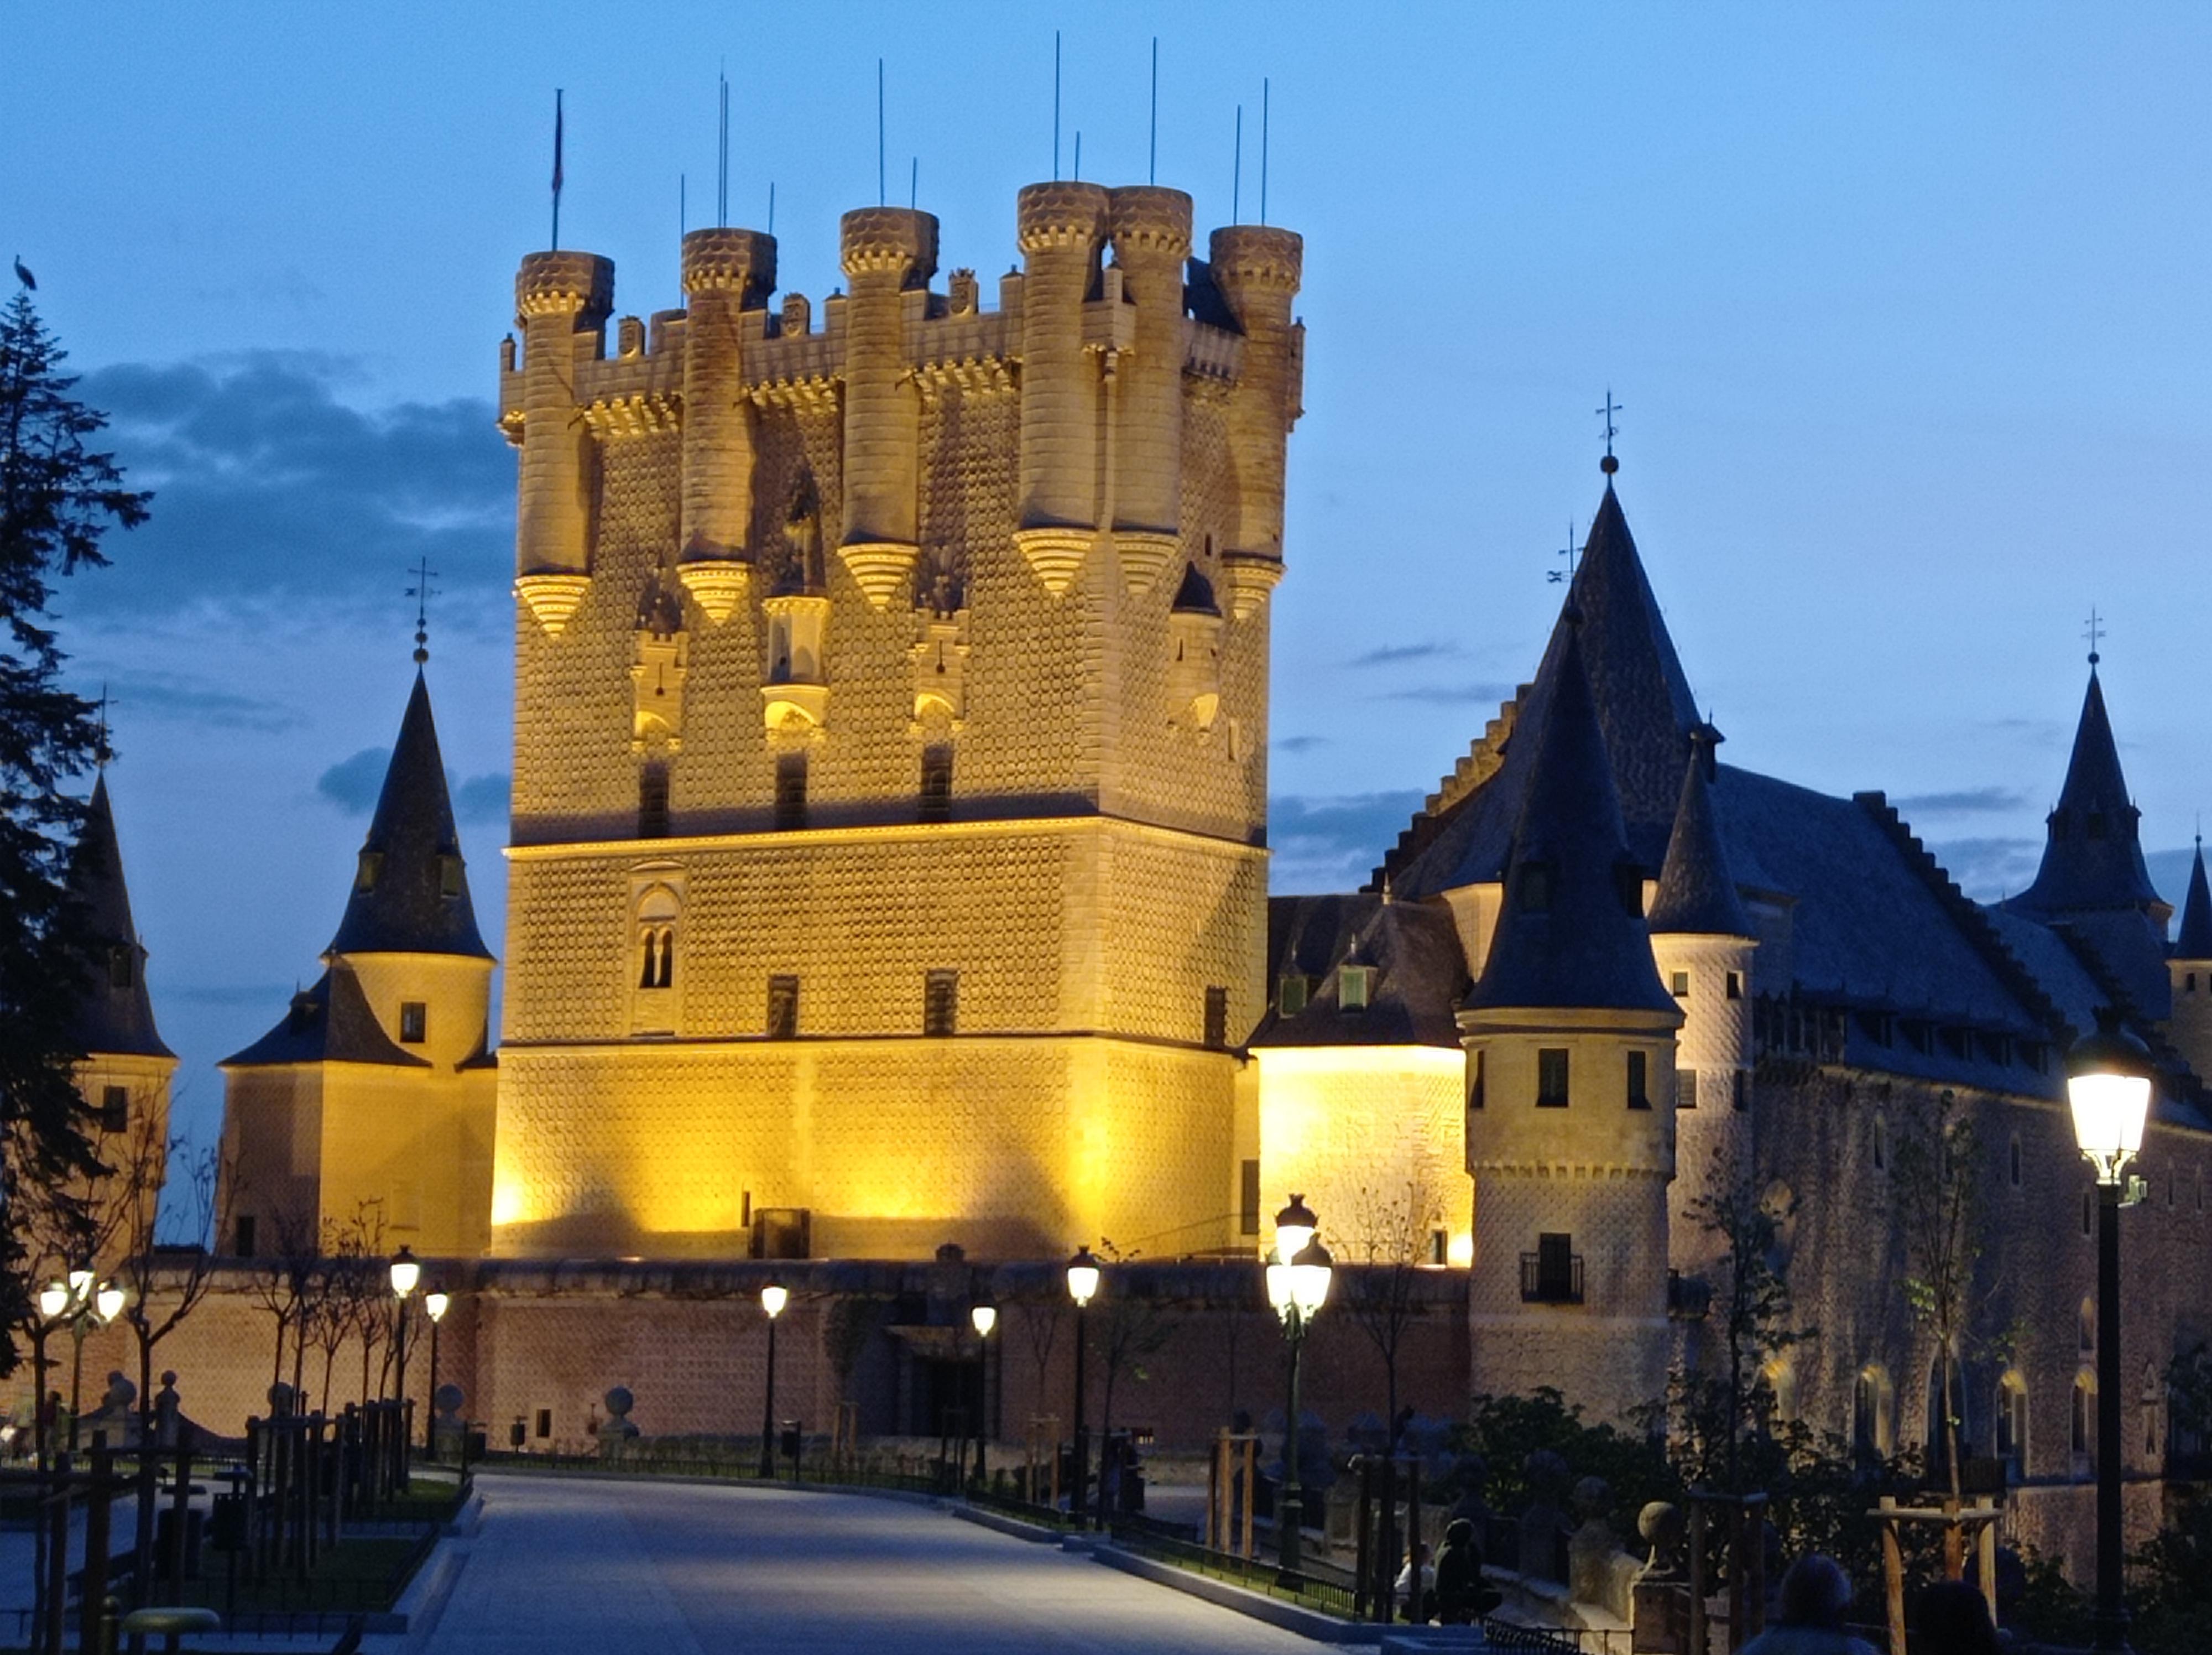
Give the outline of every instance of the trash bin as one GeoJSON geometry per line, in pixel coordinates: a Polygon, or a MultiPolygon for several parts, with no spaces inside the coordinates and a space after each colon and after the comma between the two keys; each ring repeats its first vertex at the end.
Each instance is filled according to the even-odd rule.
{"type": "MultiPolygon", "coordinates": [[[[165,1507],[157,1512],[155,1536],[155,1579],[170,1580],[173,1547],[174,1524],[177,1513],[173,1507],[165,1507]]],[[[206,1514],[197,1509],[189,1509],[185,1513],[184,1561],[184,1579],[198,1579],[206,1514]]]]}

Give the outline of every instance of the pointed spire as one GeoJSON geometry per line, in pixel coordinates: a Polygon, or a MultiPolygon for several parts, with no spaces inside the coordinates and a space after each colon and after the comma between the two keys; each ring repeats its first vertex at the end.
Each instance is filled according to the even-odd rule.
{"type": "Polygon", "coordinates": [[[1651,933],[1752,938],[1757,935],[1741,904],[1729,867],[1712,803],[1710,785],[1713,749],[1719,733],[1706,724],[1692,733],[1691,761],[1685,766],[1680,803],[1648,922],[1651,933]]]}
{"type": "Polygon", "coordinates": [[[1558,665],[1555,692],[1539,739],[1505,878],[1504,899],[1487,961],[1465,1005],[1475,1009],[1583,1007],[1670,1013],[1678,1010],[1657,977],[1641,910],[1641,872],[1629,854],[1604,733],[1600,728],[1577,630],[1570,629],[1558,665]]]}
{"type": "Polygon", "coordinates": [[[1203,614],[1217,618],[1221,614],[1212,582],[1200,572],[1195,563],[1187,563],[1185,574],[1171,603],[1171,612],[1203,614]]]}
{"type": "Polygon", "coordinates": [[[2066,776],[2057,806],[2048,816],[2046,845],[2036,879],[2010,906],[2045,915],[2148,907],[2160,901],[2148,873],[2138,838],[2139,813],[2130,798],[2097,672],[2093,665],[2066,776]]]}
{"type": "Polygon", "coordinates": [[[90,982],[72,1029],[73,1040],[87,1054],[173,1056],[159,1035],[144,979],[145,952],[135,928],[103,765],[98,776],[72,861],[70,881],[70,899],[81,907],[94,950],[86,967],[90,982]]]}
{"type": "Polygon", "coordinates": [[[2192,961],[2212,961],[2212,888],[2209,888],[2201,837],[2197,838],[2190,880],[2174,952],[2174,958],[2192,961]]]}
{"type": "Polygon", "coordinates": [[[352,893],[329,954],[367,952],[417,952],[490,958],[477,928],[425,679],[419,668],[375,810],[362,849],[352,893]]]}

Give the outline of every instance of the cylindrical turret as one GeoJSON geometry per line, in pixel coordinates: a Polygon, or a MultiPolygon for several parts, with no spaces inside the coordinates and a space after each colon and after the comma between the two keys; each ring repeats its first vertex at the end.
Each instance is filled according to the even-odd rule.
{"type": "Polygon", "coordinates": [[[679,535],[680,577],[713,622],[721,624],[741,600],[749,565],[754,450],[751,408],[743,393],[741,312],[762,307],[775,284],[776,243],[766,234],[742,228],[706,228],[689,233],[683,241],[683,278],[690,306],[684,334],[682,514],[679,535]]]}
{"type": "Polygon", "coordinates": [[[1109,192],[1095,184],[1058,182],[1025,186],[1018,198],[1018,237],[1024,259],[1022,304],[1021,447],[1017,539],[1042,581],[1057,594],[1071,583],[1097,527],[1098,374],[1084,349],[1084,304],[1091,286],[1108,218],[1109,192]]]}
{"type": "Polygon", "coordinates": [[[1182,191],[1150,186],[1118,188],[1110,192],[1111,237],[1115,257],[1135,312],[1134,348],[1119,372],[1114,529],[1122,568],[1134,590],[1147,589],[1177,549],[1181,502],[1184,282],[1192,236],[1192,199],[1182,191]]]}
{"type": "Polygon", "coordinates": [[[589,579],[590,434],[574,414],[575,364],[589,335],[595,344],[611,307],[614,266],[610,259],[581,252],[543,252],[525,256],[515,284],[518,319],[524,338],[523,390],[524,429],[518,512],[518,590],[548,632],[559,632],[582,599],[589,579]]]}
{"type": "Polygon", "coordinates": [[[1676,1174],[1670,1190],[1669,1263],[1686,1277],[1707,1275],[1727,1244],[1704,1223],[1699,1203],[1710,1197],[1725,1197],[1752,1166],[1752,971],[1756,943],[1751,937],[1656,932],[1651,939],[1656,965],[1685,1013],[1676,1057],[1676,1174]]]}
{"type": "Polygon", "coordinates": [[[906,354],[905,333],[908,290],[924,288],[936,267],[938,223],[933,214],[879,206],[848,212],[841,221],[842,265],[848,282],[844,360],[843,528],[839,551],[874,605],[883,607],[913,564],[917,540],[919,485],[919,402],[906,354]]]}
{"type": "Polygon", "coordinates": [[[1216,229],[1209,248],[1212,280],[1245,336],[1241,371],[1229,405],[1229,438],[1237,478],[1238,518],[1224,558],[1233,610],[1239,618],[1249,614],[1281,575],[1285,463],[1287,433],[1299,411],[1298,350],[1291,307],[1302,277],[1303,240],[1297,234],[1272,227],[1242,225],[1216,229]]]}

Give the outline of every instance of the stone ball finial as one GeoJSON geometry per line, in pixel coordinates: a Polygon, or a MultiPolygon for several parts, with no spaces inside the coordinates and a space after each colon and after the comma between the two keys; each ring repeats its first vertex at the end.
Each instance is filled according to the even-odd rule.
{"type": "Polygon", "coordinates": [[[635,1406],[634,1393],[626,1386],[616,1385],[606,1391],[603,1398],[604,1404],[610,1416],[618,1420],[626,1417],[635,1406]]]}
{"type": "Polygon", "coordinates": [[[757,308],[776,288],[777,245],[774,237],[754,230],[732,228],[708,228],[688,232],[682,241],[682,279],[686,293],[736,290],[742,308],[757,308]]]}
{"type": "Polygon", "coordinates": [[[1108,221],[1109,201],[1108,192],[1098,185],[1070,180],[1033,184],[1023,187],[1018,193],[1017,212],[1018,246],[1025,255],[1043,252],[1074,250],[1088,252],[1102,240],[1108,221]]]}
{"type": "Polygon", "coordinates": [[[161,1387],[167,1390],[173,1390],[177,1384],[178,1375],[173,1370],[164,1370],[160,1377],[161,1387]]]}
{"type": "Polygon", "coordinates": [[[1573,1486],[1571,1500],[1577,1516],[1586,1521],[1602,1518],[1609,1508],[1611,1497],[1610,1485],[1606,1479],[1592,1475],[1578,1479],[1573,1486]]]}
{"type": "Polygon", "coordinates": [[[893,271],[899,275],[902,289],[924,286],[937,270],[939,222],[934,215],[916,210],[880,206],[854,210],[841,216],[841,265],[848,279],[865,272],[893,271]]]}
{"type": "Polygon", "coordinates": [[[1638,1535],[1650,1547],[1650,1557],[1638,1577],[1641,1579],[1656,1581],[1679,1579],[1681,1572],[1680,1555],[1686,1529],[1686,1518],[1680,1508],[1667,1501],[1650,1501],[1640,1509],[1638,1518],[1638,1535]]]}
{"type": "Polygon", "coordinates": [[[464,1388],[449,1381],[439,1386],[432,1396],[433,1408],[439,1419],[447,1421],[454,1420],[465,1404],[466,1398],[464,1388]]]}

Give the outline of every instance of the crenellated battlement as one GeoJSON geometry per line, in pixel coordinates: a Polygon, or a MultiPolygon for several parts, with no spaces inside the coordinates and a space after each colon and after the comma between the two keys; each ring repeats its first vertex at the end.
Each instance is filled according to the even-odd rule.
{"type": "Polygon", "coordinates": [[[775,288],[777,243],[773,236],[748,229],[721,228],[688,232],[682,243],[682,280],[687,294],[696,295],[708,292],[736,292],[743,309],[751,311],[763,307],[775,288]]]}

